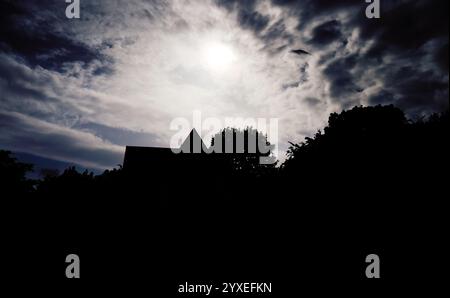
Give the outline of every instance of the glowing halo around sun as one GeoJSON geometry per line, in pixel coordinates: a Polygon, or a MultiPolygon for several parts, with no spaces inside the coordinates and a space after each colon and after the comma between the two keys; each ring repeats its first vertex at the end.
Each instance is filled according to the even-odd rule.
{"type": "Polygon", "coordinates": [[[236,56],[231,46],[221,43],[210,43],[205,46],[204,53],[204,58],[206,63],[209,68],[215,71],[223,71],[229,68],[236,60],[236,56]]]}

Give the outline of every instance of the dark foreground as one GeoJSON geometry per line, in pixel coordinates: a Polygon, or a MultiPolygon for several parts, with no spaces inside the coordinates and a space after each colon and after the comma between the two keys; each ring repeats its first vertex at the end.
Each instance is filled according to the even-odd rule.
{"type": "Polygon", "coordinates": [[[68,182],[19,196],[13,192],[2,196],[2,283],[17,293],[42,291],[50,296],[118,295],[128,297],[142,296],[161,297],[202,297],[206,294],[178,293],[179,285],[212,285],[214,289],[209,296],[297,297],[302,296],[326,296],[338,293],[360,297],[410,293],[431,295],[446,281],[447,225],[448,209],[444,208],[448,166],[448,143],[442,133],[447,131],[448,117],[434,126],[428,124],[412,132],[397,132],[391,125],[379,135],[379,125],[374,128],[367,124],[359,124],[375,132],[367,134],[341,128],[340,123],[329,123],[334,130],[324,131],[329,138],[317,136],[308,146],[295,149],[294,158],[282,168],[257,176],[240,173],[204,172],[194,167],[187,170],[191,175],[179,175],[170,171],[136,176],[125,171],[111,173],[108,179],[95,185],[68,182]],[[223,293],[225,283],[271,283],[271,293],[223,293]],[[380,256],[380,279],[366,279],[366,259],[370,253],[380,256]],[[66,279],[67,254],[77,254],[80,258],[80,279],[66,279]],[[339,134],[338,143],[332,133],[339,134]]]}

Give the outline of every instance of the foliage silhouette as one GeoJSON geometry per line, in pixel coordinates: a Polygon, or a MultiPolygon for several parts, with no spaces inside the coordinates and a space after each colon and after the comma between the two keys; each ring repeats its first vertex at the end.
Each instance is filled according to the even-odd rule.
{"type": "Polygon", "coordinates": [[[92,191],[94,187],[96,178],[93,173],[86,170],[82,173],[78,172],[75,167],[69,167],[60,175],[47,175],[43,180],[38,183],[37,190],[38,193],[44,195],[54,194],[55,195],[63,196],[69,193],[73,195],[82,195],[85,193],[93,192],[92,191]]]}
{"type": "Polygon", "coordinates": [[[225,154],[225,157],[231,165],[233,175],[236,175],[244,177],[256,177],[272,175],[275,173],[277,162],[265,164],[260,162],[260,157],[269,157],[272,161],[276,160],[272,153],[273,145],[271,145],[266,136],[259,132],[254,128],[248,127],[242,130],[228,127],[215,134],[211,140],[211,148],[216,145],[218,139],[220,139],[221,148],[221,152],[226,152],[226,141],[227,136],[232,136],[233,144],[232,150],[236,154],[225,154]],[[240,140],[243,148],[238,148],[238,140],[240,140]],[[264,149],[268,151],[264,153],[259,150],[264,149]],[[251,148],[250,141],[253,145],[253,152],[251,148]]]}
{"type": "Polygon", "coordinates": [[[0,150],[0,181],[2,185],[1,189],[3,193],[19,195],[24,194],[30,193],[34,191],[34,181],[26,177],[26,173],[33,171],[33,165],[19,162],[18,163],[17,159],[11,156],[11,152],[7,151],[0,150]]]}
{"type": "MultiPolygon", "coordinates": [[[[264,196],[264,192],[269,193],[275,189],[282,189],[288,198],[296,192],[288,190],[298,185],[315,188],[318,196],[326,190],[321,185],[337,186],[352,185],[357,188],[369,185],[377,185],[379,189],[397,184],[397,188],[403,183],[397,178],[402,177],[411,181],[435,178],[439,181],[439,176],[432,167],[446,158],[448,127],[448,112],[413,121],[407,119],[402,111],[391,106],[355,107],[351,110],[330,114],[328,126],[303,142],[298,144],[291,143],[285,162],[278,168],[274,165],[260,165],[259,157],[267,154],[258,153],[253,155],[239,154],[223,154],[226,164],[231,165],[230,169],[195,166],[197,159],[185,165],[193,175],[184,175],[170,183],[179,183],[186,187],[203,179],[209,181],[205,187],[212,191],[219,184],[227,180],[229,185],[238,184],[238,190],[247,195],[236,196],[245,201],[249,193],[245,191],[246,185],[238,181],[246,181],[253,185],[258,184],[262,187],[251,187],[252,197],[264,196]],[[215,183],[210,177],[217,177],[215,183]]],[[[103,174],[95,176],[87,171],[80,173],[73,167],[67,169],[61,174],[47,170],[44,179],[35,181],[26,178],[26,173],[32,170],[32,166],[18,162],[6,151],[0,151],[2,181],[8,191],[20,193],[35,193],[41,195],[65,196],[90,195],[111,196],[122,194],[138,193],[143,190],[136,186],[150,187],[154,193],[164,197],[158,189],[170,185],[160,179],[172,179],[176,173],[177,168],[164,170],[169,165],[163,163],[139,173],[139,177],[129,175],[120,165],[118,169],[106,170],[103,174]],[[166,172],[162,175],[161,168],[166,172]]],[[[252,128],[240,129],[226,128],[212,137],[211,146],[219,138],[223,139],[226,133],[232,133],[235,139],[242,136],[246,142],[250,136],[255,135],[270,148],[267,138],[252,128]]],[[[250,150],[246,144],[244,152],[250,150]]],[[[222,196],[235,196],[230,193],[222,196]]],[[[225,152],[224,140],[222,145],[225,152]]]]}
{"type": "Polygon", "coordinates": [[[313,138],[306,138],[304,142],[299,144],[291,144],[286,161],[282,164],[281,173],[288,175],[295,175],[304,172],[316,173],[318,172],[327,173],[331,180],[336,179],[341,181],[346,178],[339,174],[344,168],[347,176],[356,179],[353,184],[364,179],[370,179],[374,182],[380,179],[386,180],[404,175],[409,177],[413,173],[420,175],[417,171],[426,171],[428,165],[445,159],[444,150],[449,147],[445,136],[448,132],[448,112],[438,115],[432,115],[426,120],[412,121],[407,119],[402,111],[391,105],[389,106],[357,107],[339,114],[335,113],[330,115],[327,127],[322,131],[317,132],[313,138]],[[424,162],[425,158],[429,162],[424,162]]]}
{"type": "MultiPolygon", "coordinates": [[[[82,173],[71,167],[59,175],[52,174],[35,183],[25,178],[32,166],[19,163],[6,152],[0,151],[0,168],[2,188],[17,194],[25,194],[32,200],[18,200],[19,222],[31,223],[18,235],[35,243],[46,242],[62,246],[64,252],[82,246],[88,259],[102,269],[106,268],[115,273],[118,266],[127,274],[137,268],[154,268],[169,275],[176,271],[183,278],[204,272],[219,274],[228,272],[234,279],[236,270],[253,272],[267,276],[274,272],[279,276],[289,263],[295,268],[304,268],[308,276],[319,276],[330,269],[330,252],[337,256],[333,261],[333,267],[348,273],[362,269],[361,262],[369,251],[398,251],[394,256],[407,261],[397,266],[415,273],[417,263],[405,264],[436,239],[441,239],[445,208],[439,208],[447,184],[448,156],[448,112],[413,121],[407,119],[402,111],[392,106],[359,107],[330,115],[328,126],[303,142],[291,145],[286,161],[279,167],[259,165],[255,156],[223,156],[227,161],[221,165],[212,154],[189,154],[172,159],[171,149],[162,151],[168,158],[148,158],[138,172],[120,166],[96,176],[86,171],[82,173]],[[126,262],[116,265],[116,255],[126,256],[126,262]],[[218,165],[227,166],[233,165],[225,170],[218,165]]],[[[227,128],[236,134],[244,132],[227,128]]],[[[213,139],[221,138],[224,130],[213,139]]],[[[40,255],[47,252],[41,248],[40,255]]]]}

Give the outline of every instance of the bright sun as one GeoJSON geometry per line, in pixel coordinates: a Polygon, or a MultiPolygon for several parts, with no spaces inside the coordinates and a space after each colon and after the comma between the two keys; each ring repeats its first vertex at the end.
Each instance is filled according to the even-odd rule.
{"type": "Polygon", "coordinates": [[[206,61],[209,67],[214,70],[225,70],[236,58],[233,52],[232,48],[224,44],[218,43],[213,43],[205,46],[205,53],[206,61]]]}

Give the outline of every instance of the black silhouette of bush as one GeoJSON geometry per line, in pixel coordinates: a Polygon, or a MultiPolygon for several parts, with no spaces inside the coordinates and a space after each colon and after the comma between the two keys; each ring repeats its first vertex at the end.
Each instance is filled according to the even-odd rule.
{"type": "Polygon", "coordinates": [[[92,193],[95,185],[95,178],[93,173],[86,170],[82,173],[78,172],[75,167],[69,167],[60,175],[47,175],[43,180],[38,183],[37,190],[40,194],[65,196],[66,195],[79,195],[92,193]]]}
{"type": "Polygon", "coordinates": [[[273,147],[268,140],[267,136],[250,127],[244,129],[226,128],[214,135],[211,141],[211,146],[215,146],[216,140],[220,138],[222,145],[222,152],[225,152],[225,140],[227,135],[233,136],[233,150],[234,154],[226,154],[224,158],[228,158],[234,175],[253,177],[267,176],[273,174],[276,168],[277,163],[272,153],[273,147]],[[244,145],[240,153],[236,153],[238,149],[237,143],[238,139],[242,139],[244,145]],[[268,157],[273,163],[264,164],[260,162],[260,157],[268,157]],[[253,142],[256,150],[254,152],[250,152],[249,142],[253,142]],[[263,146],[267,148],[267,152],[263,152],[259,149],[263,146]],[[257,144],[261,144],[261,147],[258,147],[257,144]]]}
{"type": "Polygon", "coordinates": [[[280,170],[284,176],[302,180],[304,185],[325,185],[348,189],[359,186],[379,191],[383,190],[387,192],[389,187],[393,187],[397,189],[412,190],[411,185],[422,186],[423,192],[426,185],[431,185],[433,179],[437,184],[441,177],[436,169],[447,162],[448,140],[448,112],[441,114],[434,114],[427,118],[414,121],[407,119],[401,110],[393,106],[355,107],[350,110],[331,114],[329,118],[328,125],[323,131],[319,131],[311,138],[306,138],[304,142],[297,144],[291,144],[286,161],[282,165],[280,170]]]}
{"type": "Polygon", "coordinates": [[[11,156],[11,152],[7,151],[0,150],[0,180],[2,193],[6,194],[5,193],[17,195],[29,193],[35,189],[33,187],[35,183],[32,179],[28,179],[25,175],[33,170],[33,165],[19,162],[18,163],[17,159],[11,156]]]}

